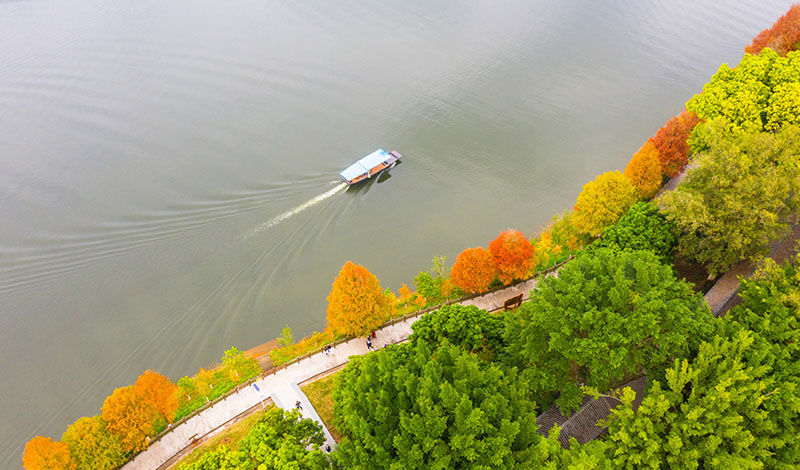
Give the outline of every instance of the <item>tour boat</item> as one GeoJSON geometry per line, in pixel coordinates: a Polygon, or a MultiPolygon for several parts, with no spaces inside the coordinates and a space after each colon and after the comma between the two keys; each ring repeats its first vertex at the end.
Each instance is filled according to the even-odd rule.
{"type": "Polygon", "coordinates": [[[379,149],[362,158],[341,172],[340,173],[341,178],[350,185],[364,181],[381,172],[394,166],[401,159],[401,154],[395,151],[387,152],[383,149],[379,149]]]}

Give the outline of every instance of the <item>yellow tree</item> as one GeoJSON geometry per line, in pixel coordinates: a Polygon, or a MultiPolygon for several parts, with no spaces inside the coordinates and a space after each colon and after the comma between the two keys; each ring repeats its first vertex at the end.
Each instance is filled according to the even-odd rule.
{"type": "Polygon", "coordinates": [[[99,416],[80,418],[68,427],[62,436],[62,442],[68,444],[73,461],[77,464],[77,470],[109,470],[121,466],[125,461],[124,451],[117,437],[109,432],[105,421],[99,416]]]}
{"type": "Polygon", "coordinates": [[[487,291],[491,283],[497,275],[497,270],[494,263],[494,258],[489,251],[481,247],[477,247],[464,250],[458,256],[451,270],[451,274],[450,278],[455,285],[467,293],[482,293],[487,291]]]}
{"type": "Polygon", "coordinates": [[[159,412],[135,393],[133,385],[116,389],[104,402],[101,413],[102,419],[106,421],[108,430],[118,437],[123,448],[127,452],[136,452],[144,449],[148,446],[147,438],[153,431],[159,417],[159,412]]]}
{"type": "Polygon", "coordinates": [[[72,462],[69,448],[66,443],[59,442],[43,436],[36,436],[27,442],[25,448],[22,459],[23,467],[28,470],[71,470],[75,468],[75,464],[72,462]]]}
{"type": "Polygon", "coordinates": [[[364,267],[348,261],[342,268],[332,286],[332,290],[328,296],[327,321],[335,333],[355,336],[364,334],[380,326],[388,317],[392,306],[380,285],[378,279],[364,267]]]}
{"type": "Polygon", "coordinates": [[[140,375],[134,385],[134,391],[136,395],[155,409],[168,422],[172,422],[174,414],[178,407],[177,388],[168,378],[158,373],[151,370],[147,370],[141,375],[140,375]]]}
{"type": "Polygon", "coordinates": [[[617,222],[637,200],[636,189],[624,175],[618,171],[601,174],[592,181],[583,186],[582,190],[578,197],[575,208],[574,221],[580,231],[595,237],[600,236],[605,228],[617,222]]]}
{"type": "Polygon", "coordinates": [[[661,187],[662,177],[662,172],[659,153],[652,139],[649,139],[632,157],[625,169],[624,174],[635,187],[640,198],[645,199],[649,199],[655,195],[661,187]]]}

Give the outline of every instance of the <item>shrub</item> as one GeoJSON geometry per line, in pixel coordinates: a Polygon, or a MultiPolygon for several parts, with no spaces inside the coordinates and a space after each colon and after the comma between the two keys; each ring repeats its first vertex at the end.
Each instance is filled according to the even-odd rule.
{"type": "Polygon", "coordinates": [[[414,346],[419,342],[426,342],[432,350],[446,340],[450,343],[472,352],[482,352],[493,354],[499,350],[503,342],[503,323],[501,318],[477,307],[454,304],[441,307],[437,310],[424,315],[412,325],[413,333],[409,338],[409,342],[414,346]]]}
{"type": "Polygon", "coordinates": [[[578,197],[575,209],[574,221],[581,232],[595,237],[599,236],[606,227],[614,223],[637,201],[636,190],[627,178],[618,171],[601,174],[592,181],[583,186],[582,190],[578,197]]]}
{"type": "Polygon", "coordinates": [[[659,159],[659,153],[654,144],[652,139],[649,139],[634,155],[628,164],[625,169],[624,174],[630,181],[637,190],[638,196],[643,199],[649,199],[656,194],[661,187],[662,179],[662,171],[659,159]]]}

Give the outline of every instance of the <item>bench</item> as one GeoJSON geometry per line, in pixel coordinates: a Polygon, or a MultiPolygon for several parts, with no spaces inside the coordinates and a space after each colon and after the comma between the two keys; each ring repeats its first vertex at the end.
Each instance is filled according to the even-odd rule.
{"type": "Polygon", "coordinates": [[[201,440],[198,436],[197,438],[197,434],[195,434],[190,437],[189,438],[191,447],[196,447],[201,441],[201,440]]]}
{"type": "Polygon", "coordinates": [[[503,309],[504,311],[508,311],[516,308],[520,306],[522,302],[523,297],[523,293],[521,293],[509,299],[504,302],[503,309]]]}

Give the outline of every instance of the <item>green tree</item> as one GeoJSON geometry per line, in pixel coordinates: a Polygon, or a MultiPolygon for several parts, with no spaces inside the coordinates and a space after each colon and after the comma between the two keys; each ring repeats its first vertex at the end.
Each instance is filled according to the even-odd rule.
{"type": "Polygon", "coordinates": [[[230,378],[234,383],[240,383],[248,380],[253,377],[257,376],[261,371],[261,369],[257,362],[252,358],[247,356],[236,348],[234,347],[224,352],[222,359],[223,366],[228,370],[230,378]]]}
{"type": "MultiPolygon", "coordinates": [[[[736,337],[729,339],[717,337],[711,342],[702,344],[696,359],[692,361],[675,359],[673,366],[666,371],[664,387],[657,381],[653,382],[637,411],[632,411],[633,392],[627,389],[623,397],[624,405],[616,410],[609,419],[609,434],[610,454],[617,468],[746,469],[777,468],[796,468],[799,456],[796,452],[786,461],[776,461],[775,456],[787,443],[776,426],[773,414],[764,406],[781,398],[776,393],[780,388],[769,375],[769,367],[746,360],[744,355],[753,345],[752,333],[742,329],[736,337]]],[[[782,412],[796,414],[799,410],[795,402],[793,408],[782,412]]],[[[772,409],[782,408],[780,403],[772,409]]],[[[796,434],[790,438],[796,440],[796,434]]]]}
{"type": "Polygon", "coordinates": [[[628,212],[615,224],[607,228],[600,239],[593,243],[586,252],[591,252],[599,248],[604,247],[619,251],[650,251],[657,255],[662,262],[669,263],[673,261],[677,241],[672,233],[675,228],[658,210],[655,205],[649,202],[639,202],[630,208],[628,212]]]}
{"type": "Polygon", "coordinates": [[[637,200],[637,190],[625,176],[618,171],[604,173],[598,176],[592,181],[584,185],[575,205],[575,213],[571,220],[578,226],[581,232],[596,237],[600,235],[606,227],[617,222],[637,200]]]}
{"type": "Polygon", "coordinates": [[[444,306],[437,310],[424,315],[412,325],[413,333],[409,338],[412,346],[424,341],[432,350],[446,340],[455,345],[472,352],[481,352],[491,355],[501,350],[503,339],[503,323],[501,317],[489,313],[475,306],[465,306],[457,304],[444,306]]]}
{"type": "Polygon", "coordinates": [[[341,373],[334,394],[334,405],[337,427],[346,435],[334,457],[343,468],[364,469],[452,469],[512,468],[530,459],[531,445],[537,441],[535,404],[526,397],[528,386],[513,369],[505,371],[495,364],[488,363],[445,341],[439,348],[432,350],[423,342],[391,346],[375,354],[355,357],[341,373]]]}
{"type": "Polygon", "coordinates": [[[512,358],[518,358],[526,368],[525,373],[535,389],[560,395],[556,401],[563,412],[576,409],[583,397],[578,385],[583,384],[605,390],[620,384],[625,379],[642,373],[655,374],[662,370],[676,357],[686,357],[690,350],[713,331],[713,319],[701,295],[693,292],[689,285],[676,279],[671,267],[661,264],[654,254],[644,251],[616,253],[608,249],[598,249],[594,254],[576,258],[562,268],[557,277],[546,277],[531,294],[531,301],[523,304],[516,315],[509,316],[506,332],[509,352],[512,358]]]}
{"type": "Polygon", "coordinates": [[[297,410],[285,411],[278,408],[272,408],[251,429],[248,434],[239,444],[239,450],[255,463],[254,468],[262,469],[289,469],[306,470],[328,468],[329,464],[326,456],[319,448],[325,441],[321,426],[310,419],[303,419],[297,410]]]}
{"type": "Polygon", "coordinates": [[[695,158],[696,168],[690,170],[676,190],[662,195],[658,202],[669,220],[675,223],[679,231],[678,251],[686,258],[703,263],[713,275],[722,272],[741,259],[754,259],[766,253],[771,242],[787,231],[790,217],[796,210],[799,198],[794,194],[800,189],[800,127],[787,126],[777,133],[731,131],[724,121],[716,119],[704,124],[709,147],[706,153],[695,158]]]}
{"type": "Polygon", "coordinates": [[[82,417],[69,426],[64,433],[61,440],[69,446],[71,457],[77,466],[77,470],[99,470],[114,469],[126,462],[126,456],[119,439],[108,431],[105,421],[99,416],[82,417]]]}
{"type": "Polygon", "coordinates": [[[428,306],[436,305],[444,301],[446,297],[443,292],[443,286],[447,276],[447,271],[445,266],[446,260],[445,256],[432,257],[432,268],[428,271],[421,271],[414,279],[414,284],[417,292],[424,297],[426,301],[425,305],[428,306]]]}
{"type": "MultiPolygon", "coordinates": [[[[242,470],[256,468],[244,453],[230,449],[228,446],[223,444],[211,451],[205,452],[200,459],[190,464],[185,464],[180,466],[180,470],[242,470]]],[[[267,468],[275,468],[273,467],[264,467],[267,468]]]]}

